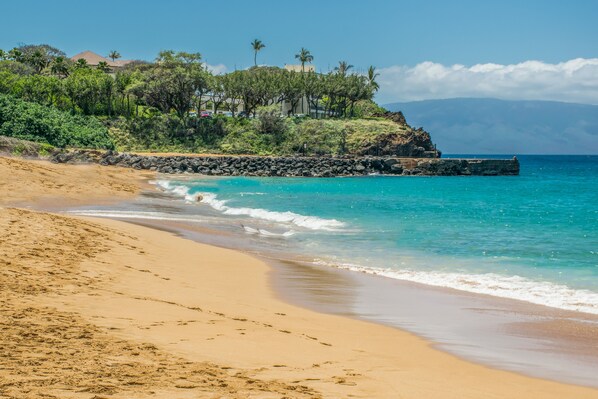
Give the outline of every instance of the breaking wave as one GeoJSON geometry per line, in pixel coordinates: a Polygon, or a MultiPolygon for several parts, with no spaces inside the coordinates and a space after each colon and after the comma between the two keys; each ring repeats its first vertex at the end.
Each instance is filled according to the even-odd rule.
{"type": "Polygon", "coordinates": [[[326,219],[313,216],[306,216],[291,212],[278,212],[259,208],[233,207],[226,205],[227,201],[218,199],[217,195],[212,193],[198,193],[190,194],[190,188],[183,185],[174,184],[169,181],[159,181],[155,183],[165,191],[183,198],[189,202],[195,202],[199,194],[202,197],[201,202],[206,204],[225,215],[244,216],[274,222],[292,224],[306,229],[332,231],[338,230],[345,226],[343,223],[335,219],[326,219]]]}
{"type": "Polygon", "coordinates": [[[432,286],[451,288],[464,291],[518,300],[560,309],[598,314],[598,293],[589,290],[579,289],[574,289],[565,285],[542,281],[537,281],[518,276],[506,276],[493,273],[475,274],[427,271],[420,271],[404,269],[382,268],[369,267],[348,263],[336,263],[317,259],[314,263],[319,265],[328,266],[396,279],[419,283],[432,286]]]}

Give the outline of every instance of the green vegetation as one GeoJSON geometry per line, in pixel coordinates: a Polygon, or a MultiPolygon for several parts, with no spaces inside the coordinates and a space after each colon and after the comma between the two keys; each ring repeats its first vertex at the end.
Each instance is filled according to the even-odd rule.
{"type": "Polygon", "coordinates": [[[310,52],[310,51],[302,47],[299,53],[295,55],[295,58],[300,61],[302,70],[302,72],[305,72],[305,63],[310,63],[313,61],[313,57],[310,52]]]}
{"type": "Polygon", "coordinates": [[[267,46],[264,45],[261,40],[255,39],[254,40],[251,44],[254,51],[254,66],[258,67],[257,66],[257,53],[267,46]]]}
{"type": "MultiPolygon", "coordinates": [[[[301,72],[274,67],[257,67],[257,54],[266,46],[257,38],[251,43],[254,54],[254,67],[219,75],[212,74],[202,62],[200,53],[161,51],[153,63],[134,61],[115,71],[105,62],[93,67],[82,59],[71,62],[62,51],[48,45],[28,45],[0,52],[0,134],[46,143],[59,147],[71,146],[143,151],[211,152],[263,154],[292,154],[304,151],[305,144],[309,153],[343,154],[352,151],[355,141],[372,134],[384,134],[388,128],[385,121],[374,119],[362,119],[384,111],[371,100],[378,89],[376,68],[370,67],[366,75],[353,72],[353,66],[342,60],[332,72],[320,73],[305,70],[305,64],[313,62],[314,56],[304,47],[294,56],[301,64],[301,72]],[[200,111],[206,109],[229,113],[233,116],[200,117],[200,111]],[[292,109],[298,109],[307,116],[281,115],[283,103],[292,109]]],[[[108,56],[114,61],[122,56],[114,49],[108,56]]]]}
{"type": "Polygon", "coordinates": [[[136,119],[128,120],[123,118],[111,122],[109,129],[117,149],[129,151],[186,152],[269,155],[286,155],[303,154],[305,149],[307,155],[322,155],[326,154],[339,155],[355,153],[364,146],[369,146],[380,136],[411,131],[408,127],[380,118],[321,119],[303,118],[281,118],[276,106],[258,108],[258,118],[229,118],[221,116],[197,120],[197,125],[191,129],[184,129],[176,117],[159,115],[154,118],[136,119]]]}
{"type": "Polygon", "coordinates": [[[0,135],[44,143],[58,147],[65,147],[100,148],[109,149],[113,148],[113,143],[109,136],[106,128],[96,119],[79,115],[75,115],[50,107],[4,95],[0,95],[0,135]]]}

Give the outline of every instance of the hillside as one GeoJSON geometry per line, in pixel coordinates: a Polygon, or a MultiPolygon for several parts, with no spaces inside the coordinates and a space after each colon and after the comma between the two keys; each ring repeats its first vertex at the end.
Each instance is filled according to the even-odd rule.
{"type": "Polygon", "coordinates": [[[392,111],[402,111],[412,126],[422,126],[431,133],[434,140],[444,153],[515,154],[598,154],[598,106],[546,101],[509,101],[493,99],[460,99],[432,100],[387,104],[386,108],[392,111]]]}

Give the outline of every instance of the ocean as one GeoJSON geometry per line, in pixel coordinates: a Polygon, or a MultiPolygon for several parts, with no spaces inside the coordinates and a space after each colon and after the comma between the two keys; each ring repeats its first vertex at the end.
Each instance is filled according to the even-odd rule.
{"type": "Polygon", "coordinates": [[[392,278],[521,300],[557,308],[598,314],[598,156],[520,156],[521,175],[498,177],[402,177],[380,176],[336,178],[254,178],[244,177],[216,178],[212,177],[159,180],[155,183],[164,190],[178,196],[207,221],[217,219],[224,228],[251,236],[254,243],[261,240],[265,250],[295,253],[318,264],[381,275],[392,278]],[[196,201],[198,195],[202,196],[202,202],[196,201]]]}

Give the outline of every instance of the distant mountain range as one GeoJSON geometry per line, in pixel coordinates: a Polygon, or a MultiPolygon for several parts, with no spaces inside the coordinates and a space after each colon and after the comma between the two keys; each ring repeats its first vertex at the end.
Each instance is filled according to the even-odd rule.
{"type": "Polygon", "coordinates": [[[598,154],[598,106],[546,101],[513,101],[492,99],[457,98],[456,99],[434,100],[388,104],[383,106],[392,111],[402,111],[410,125],[416,127],[421,126],[430,133],[438,148],[448,154],[598,154]]]}

